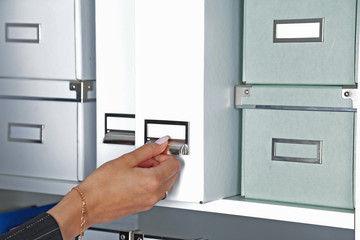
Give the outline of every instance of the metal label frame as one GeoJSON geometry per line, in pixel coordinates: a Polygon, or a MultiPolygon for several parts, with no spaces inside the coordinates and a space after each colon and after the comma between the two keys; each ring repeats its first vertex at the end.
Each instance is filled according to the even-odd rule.
{"type": "Polygon", "coordinates": [[[108,118],[111,117],[116,118],[120,118],[135,119],[135,114],[125,114],[109,113],[105,113],[105,136],[103,142],[104,143],[114,144],[131,145],[135,145],[135,131],[129,130],[116,129],[112,129],[108,128],[108,118]]]}
{"type": "Polygon", "coordinates": [[[160,120],[153,120],[145,119],[145,123],[144,130],[145,128],[144,143],[146,143],[149,139],[150,141],[150,136],[148,136],[148,125],[151,124],[170,125],[185,126],[185,136],[184,143],[188,145],[189,143],[189,122],[182,121],[178,121],[160,120]]]}
{"type": "Polygon", "coordinates": [[[40,33],[41,29],[41,24],[27,23],[5,23],[5,41],[8,42],[27,43],[40,43],[41,39],[40,33]],[[36,39],[29,39],[15,38],[11,38],[9,35],[9,29],[12,28],[35,28],[36,30],[36,39]]]}
{"type": "Polygon", "coordinates": [[[276,43],[285,43],[306,42],[323,42],[324,40],[324,18],[315,18],[311,19],[292,19],[278,20],[274,20],[273,27],[273,42],[276,43]],[[313,38],[277,38],[277,25],[280,24],[298,24],[300,23],[318,23],[320,24],[319,29],[319,37],[313,38]]]}
{"type": "Polygon", "coordinates": [[[153,125],[155,124],[162,125],[183,126],[185,127],[184,132],[185,136],[185,139],[175,139],[173,138],[169,139],[168,145],[169,147],[168,152],[169,154],[178,156],[179,155],[190,155],[189,148],[189,122],[179,121],[157,120],[151,120],[145,119],[145,124],[144,128],[145,132],[144,137],[144,143],[148,143],[155,142],[158,138],[163,136],[149,136],[149,125],[153,125]]]}
{"type": "Polygon", "coordinates": [[[44,127],[46,127],[42,124],[33,124],[15,123],[8,123],[8,141],[13,142],[35,143],[41,143],[41,145],[44,141],[44,127]],[[39,139],[34,139],[20,138],[12,137],[11,130],[13,127],[32,128],[40,129],[39,130],[39,139]]]}
{"type": "Polygon", "coordinates": [[[318,164],[322,164],[322,140],[307,140],[291,139],[287,139],[273,138],[272,141],[272,154],[271,159],[274,161],[281,161],[292,162],[307,163],[318,164]],[[308,145],[314,145],[317,147],[316,158],[305,158],[297,157],[277,156],[276,153],[276,144],[279,143],[291,144],[308,145]]]}

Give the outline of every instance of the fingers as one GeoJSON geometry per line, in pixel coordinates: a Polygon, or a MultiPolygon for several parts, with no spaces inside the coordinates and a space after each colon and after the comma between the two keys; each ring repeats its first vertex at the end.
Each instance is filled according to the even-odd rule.
{"type": "Polygon", "coordinates": [[[153,158],[148,160],[147,160],[139,164],[137,167],[144,168],[150,168],[156,166],[160,164],[160,162],[153,158]]]}
{"type": "Polygon", "coordinates": [[[146,144],[139,148],[128,154],[124,155],[127,158],[130,165],[135,167],[144,162],[162,153],[166,150],[168,142],[168,138],[162,138],[162,141],[158,143],[152,143],[146,144]]]}
{"type": "Polygon", "coordinates": [[[166,198],[166,192],[170,193],[172,189],[174,184],[177,180],[179,176],[179,173],[176,173],[176,174],[169,178],[161,187],[159,191],[159,196],[158,200],[163,200],[165,196],[166,198]]]}
{"type": "Polygon", "coordinates": [[[180,169],[180,164],[178,160],[174,157],[171,155],[159,155],[156,160],[160,161],[159,162],[159,164],[148,170],[153,171],[153,172],[158,178],[163,180],[163,182],[168,180],[171,177],[177,173],[180,169]]]}
{"type": "Polygon", "coordinates": [[[179,161],[171,155],[160,155],[156,157],[162,161],[157,163],[159,164],[147,169],[142,168],[141,171],[143,174],[148,176],[146,182],[149,184],[146,184],[148,193],[150,193],[156,198],[151,198],[151,204],[155,204],[158,201],[164,198],[166,192],[170,192],[174,183],[178,179],[179,175],[180,165],[179,161]]]}

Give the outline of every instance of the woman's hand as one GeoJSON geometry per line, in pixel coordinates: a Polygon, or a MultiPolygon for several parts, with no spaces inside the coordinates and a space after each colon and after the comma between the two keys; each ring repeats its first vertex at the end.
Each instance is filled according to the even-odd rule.
{"type": "MultiPolygon", "coordinates": [[[[178,172],[180,168],[180,164],[173,156],[164,154],[167,148],[167,138],[163,138],[154,143],[147,144],[132,152],[106,163],[97,169],[82,182],[79,187],[84,194],[86,199],[86,204],[85,229],[95,224],[107,222],[115,220],[137,212],[148,210],[154,206],[157,202],[165,197],[165,192],[169,192],[178,177],[178,172]]],[[[56,219],[59,225],[64,239],[71,239],[79,234],[81,213],[81,196],[75,191],[70,191],[55,207],[48,212],[56,219]]]]}

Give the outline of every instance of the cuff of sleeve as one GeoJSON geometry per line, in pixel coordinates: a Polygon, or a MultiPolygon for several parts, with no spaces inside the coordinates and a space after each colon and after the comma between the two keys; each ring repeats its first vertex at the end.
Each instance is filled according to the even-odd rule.
{"type": "Polygon", "coordinates": [[[44,213],[36,217],[23,224],[11,231],[1,236],[0,235],[0,240],[14,240],[27,239],[56,240],[62,240],[61,232],[57,223],[55,219],[48,213],[44,213]]]}

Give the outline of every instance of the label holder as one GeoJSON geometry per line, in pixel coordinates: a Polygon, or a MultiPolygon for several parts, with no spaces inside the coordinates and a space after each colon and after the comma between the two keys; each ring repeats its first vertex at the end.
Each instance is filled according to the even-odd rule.
{"type": "Polygon", "coordinates": [[[274,20],[273,27],[273,43],[285,43],[308,42],[324,42],[324,18],[314,18],[312,19],[294,19],[274,20]]]}

